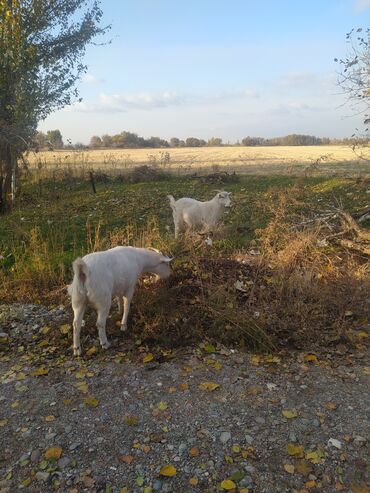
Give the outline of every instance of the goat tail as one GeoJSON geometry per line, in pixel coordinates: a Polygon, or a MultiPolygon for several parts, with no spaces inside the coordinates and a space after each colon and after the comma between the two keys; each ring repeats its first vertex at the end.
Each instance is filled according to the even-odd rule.
{"type": "Polygon", "coordinates": [[[85,284],[89,274],[88,268],[86,264],[82,258],[77,258],[72,265],[74,276],[72,284],[69,286],[68,291],[71,296],[75,293],[81,295],[87,295],[87,289],[85,284]]]}
{"type": "Polygon", "coordinates": [[[174,210],[176,206],[175,207],[175,202],[176,202],[173,196],[171,195],[167,195],[168,200],[169,198],[171,208],[174,210]]]}

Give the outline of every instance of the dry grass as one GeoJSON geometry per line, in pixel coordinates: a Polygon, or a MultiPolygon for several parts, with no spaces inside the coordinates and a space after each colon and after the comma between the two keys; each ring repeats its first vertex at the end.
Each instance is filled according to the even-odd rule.
{"type": "Polygon", "coordinates": [[[219,170],[226,170],[252,174],[289,173],[293,171],[301,171],[319,160],[318,170],[323,173],[354,171],[354,164],[357,173],[370,171],[367,163],[359,159],[348,146],[336,146],[315,146],[237,147],[172,148],[168,149],[116,149],[77,151],[47,151],[29,155],[30,169],[39,169],[40,172],[52,169],[109,169],[116,172],[147,164],[182,173],[191,173],[203,171],[208,168],[214,171],[219,170]]]}

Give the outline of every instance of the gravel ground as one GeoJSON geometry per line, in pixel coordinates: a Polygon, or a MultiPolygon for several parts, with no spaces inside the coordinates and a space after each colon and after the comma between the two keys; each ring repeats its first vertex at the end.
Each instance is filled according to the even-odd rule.
{"type": "Polygon", "coordinates": [[[148,350],[137,341],[129,347],[113,339],[113,347],[104,353],[95,347],[95,341],[83,341],[86,358],[73,358],[70,349],[69,313],[62,308],[47,310],[43,306],[0,307],[0,368],[1,372],[0,413],[0,493],[24,490],[30,492],[112,492],[148,493],[157,491],[170,493],[233,491],[243,493],[297,492],[301,493],[366,492],[367,430],[369,406],[368,381],[370,370],[364,354],[341,346],[331,353],[281,353],[270,356],[260,356],[207,344],[177,351],[148,350]],[[57,330],[61,343],[56,347],[51,336],[57,330]]]}

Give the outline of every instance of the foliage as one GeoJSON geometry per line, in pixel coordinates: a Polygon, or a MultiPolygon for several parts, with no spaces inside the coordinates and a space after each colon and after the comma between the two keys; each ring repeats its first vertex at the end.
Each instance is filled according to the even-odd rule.
{"type": "Polygon", "coordinates": [[[357,112],[364,113],[364,119],[365,133],[369,132],[370,116],[368,112],[370,107],[370,86],[369,82],[370,64],[370,28],[365,29],[359,28],[357,30],[353,29],[345,36],[349,46],[349,50],[347,56],[341,59],[334,59],[341,65],[341,73],[339,74],[338,83],[341,88],[347,97],[348,101],[357,112]]]}
{"type": "Polygon", "coordinates": [[[58,0],[51,2],[47,0],[1,0],[0,5],[0,176],[6,175],[4,186],[4,195],[10,191],[10,175],[15,176],[18,158],[29,145],[39,120],[44,118],[53,111],[71,103],[78,96],[75,84],[86,68],[82,61],[86,46],[97,36],[104,33],[108,29],[99,27],[102,15],[98,0],[58,0]]]}

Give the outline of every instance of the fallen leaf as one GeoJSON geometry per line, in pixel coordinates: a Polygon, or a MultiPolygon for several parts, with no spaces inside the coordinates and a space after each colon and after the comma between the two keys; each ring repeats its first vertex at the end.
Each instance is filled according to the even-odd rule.
{"type": "Polygon", "coordinates": [[[284,464],[284,469],[287,473],[292,474],[295,472],[295,468],[294,465],[290,464],[284,464]]]}
{"type": "Polygon", "coordinates": [[[282,413],[285,418],[290,419],[296,418],[298,415],[297,411],[295,410],[282,410],[282,413]]]}
{"type": "Polygon", "coordinates": [[[220,385],[216,383],[212,382],[204,382],[199,385],[199,387],[200,389],[206,391],[213,391],[220,387],[220,385]]]}
{"type": "Polygon", "coordinates": [[[179,386],[180,390],[184,391],[189,389],[189,384],[187,383],[181,383],[179,386]]]}
{"type": "Polygon", "coordinates": [[[193,477],[189,479],[189,484],[192,486],[197,486],[199,481],[196,477],[193,477]]]}
{"type": "Polygon", "coordinates": [[[148,445],[144,445],[143,447],[143,451],[146,453],[149,453],[151,449],[152,448],[148,445]]]}
{"type": "Polygon", "coordinates": [[[324,407],[328,410],[334,410],[338,408],[338,404],[332,402],[328,402],[324,404],[324,407]]]}
{"type": "Polygon", "coordinates": [[[135,415],[126,415],[123,419],[124,423],[129,426],[137,426],[139,423],[139,417],[135,415]]]}
{"type": "Polygon", "coordinates": [[[136,484],[137,482],[138,486],[142,486],[143,485],[145,480],[144,481],[144,477],[140,476],[139,475],[136,479],[136,484]]]}
{"type": "Polygon", "coordinates": [[[312,480],[305,482],[305,487],[309,489],[311,489],[316,487],[316,481],[312,480]]]}
{"type": "Polygon", "coordinates": [[[100,401],[95,397],[91,396],[84,399],[84,404],[89,407],[93,407],[94,408],[98,406],[100,401]]]}
{"type": "Polygon", "coordinates": [[[63,451],[61,447],[52,447],[48,449],[47,449],[44,455],[45,460],[58,460],[61,456],[63,451]]]}
{"type": "Polygon", "coordinates": [[[4,427],[8,422],[8,419],[1,419],[0,422],[0,427],[4,427]]]}
{"type": "Polygon", "coordinates": [[[171,465],[165,465],[167,466],[163,466],[160,470],[160,475],[167,477],[172,477],[176,475],[177,471],[175,467],[171,465]]]}
{"type": "Polygon", "coordinates": [[[306,476],[307,476],[311,473],[312,469],[311,465],[305,460],[303,459],[301,460],[299,460],[296,464],[296,471],[300,473],[301,475],[306,476]]]}
{"type": "Polygon", "coordinates": [[[235,482],[229,479],[225,479],[227,480],[223,480],[220,484],[220,487],[225,490],[230,491],[228,490],[232,490],[236,488],[236,486],[235,482]]]}
{"type": "Polygon", "coordinates": [[[313,354],[309,354],[305,355],[303,359],[305,360],[303,361],[310,362],[316,362],[317,360],[317,356],[313,354]]]}
{"type": "Polygon", "coordinates": [[[49,415],[44,418],[46,420],[44,421],[51,422],[55,420],[55,416],[53,415],[49,415]]]}
{"type": "Polygon", "coordinates": [[[162,411],[167,409],[168,408],[168,404],[164,401],[160,401],[157,406],[158,409],[162,411]]]}
{"type": "Polygon", "coordinates": [[[308,460],[314,464],[318,464],[322,462],[324,457],[324,452],[319,448],[315,449],[317,450],[306,452],[305,457],[308,460]]]}
{"type": "Polygon", "coordinates": [[[84,380],[83,382],[79,382],[76,384],[75,385],[78,390],[83,393],[87,393],[88,391],[88,385],[84,380]]]}
{"type": "Polygon", "coordinates": [[[296,445],[293,443],[288,443],[286,446],[286,450],[289,455],[292,456],[303,457],[304,455],[304,450],[303,446],[297,445],[296,445]]]}
{"type": "Polygon", "coordinates": [[[154,358],[153,354],[152,353],[147,353],[144,357],[143,359],[143,363],[147,363],[153,360],[154,358]]]}
{"type": "Polygon", "coordinates": [[[41,376],[48,375],[48,370],[43,367],[39,367],[39,368],[32,372],[31,375],[34,376],[41,376]]]}
{"type": "Polygon", "coordinates": [[[237,453],[236,454],[241,452],[241,448],[239,444],[234,444],[231,449],[233,453],[237,453]]]}
{"type": "Polygon", "coordinates": [[[198,448],[197,447],[193,447],[189,450],[189,454],[193,457],[194,457],[198,456],[200,452],[198,448]]]}
{"type": "Polygon", "coordinates": [[[118,459],[123,462],[127,464],[131,464],[133,462],[134,458],[134,456],[130,455],[123,455],[118,459]]]}
{"type": "Polygon", "coordinates": [[[97,347],[94,346],[92,347],[91,348],[87,350],[86,354],[87,356],[91,356],[97,353],[98,351],[97,347]]]}
{"type": "Polygon", "coordinates": [[[61,333],[65,335],[69,333],[71,329],[71,326],[68,324],[64,324],[60,326],[59,329],[61,332],[61,333]]]}

